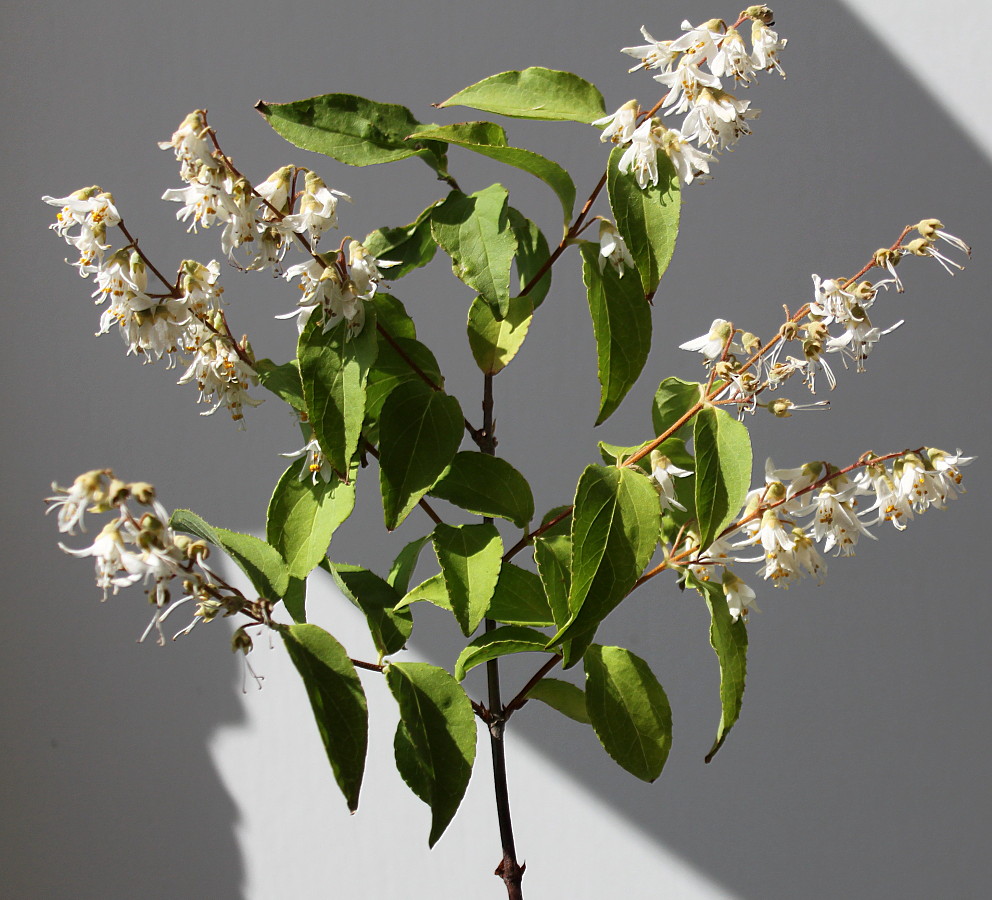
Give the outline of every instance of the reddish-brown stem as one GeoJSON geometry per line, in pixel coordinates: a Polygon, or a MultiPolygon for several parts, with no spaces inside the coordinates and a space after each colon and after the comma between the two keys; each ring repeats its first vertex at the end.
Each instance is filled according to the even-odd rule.
{"type": "Polygon", "coordinates": [[[555,654],[535,673],[518,693],[504,708],[504,721],[509,719],[512,714],[528,702],[528,694],[532,688],[546,676],[562,659],[561,655],[555,654]]]}

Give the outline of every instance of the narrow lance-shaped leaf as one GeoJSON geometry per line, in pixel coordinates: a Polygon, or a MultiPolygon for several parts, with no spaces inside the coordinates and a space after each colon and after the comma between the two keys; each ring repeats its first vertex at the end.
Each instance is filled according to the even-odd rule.
{"type": "Polygon", "coordinates": [[[325,457],[337,473],[346,473],[356,450],[365,413],[368,374],[378,352],[374,305],[366,303],[366,319],[362,332],[352,335],[347,322],[343,320],[325,332],[317,316],[312,316],[299,337],[300,371],[309,420],[325,457]]]}
{"type": "Polygon", "coordinates": [[[507,210],[507,191],[502,185],[496,184],[469,196],[454,190],[432,214],[431,225],[434,238],[452,259],[452,270],[457,277],[480,294],[504,316],[508,313],[510,268],[516,248],[516,239],[510,226],[507,210]]]}
{"type": "Polygon", "coordinates": [[[198,536],[225,551],[245,573],[261,596],[273,601],[283,598],[289,584],[289,573],[286,563],[278,549],[257,537],[210,525],[199,516],[189,510],[176,509],[170,518],[169,527],[198,536]]]}
{"type": "Polygon", "coordinates": [[[742,704],[746,675],[746,658],[748,643],[747,631],[743,616],[734,620],[729,611],[728,602],[721,585],[692,579],[691,583],[704,596],[711,615],[710,642],[717,656],[720,668],[720,683],[721,717],[714,743],[705,758],[705,762],[710,762],[725,741],[728,733],[738,719],[742,704]]]}
{"type": "MultiPolygon", "coordinates": [[[[628,594],[654,552],[659,537],[660,511],[658,496],[649,479],[640,471],[590,465],[585,469],[578,483],[572,517],[572,578],[569,597],[570,619],[549,644],[549,648],[565,640],[591,634],[599,624],[628,594]]],[[[575,663],[574,657],[566,665],[575,663]]]]}
{"type": "Polygon", "coordinates": [[[595,424],[599,425],[612,414],[640,375],[650,351],[652,329],[650,307],[643,295],[639,282],[628,275],[621,278],[612,264],[602,265],[603,260],[595,243],[583,242],[581,246],[583,261],[583,274],[597,349],[598,377],[601,387],[600,409],[595,424]]]}
{"type": "Polygon", "coordinates": [[[622,767],[644,781],[652,782],[659,776],[667,759],[672,739],[671,709],[665,692],[645,661],[628,650],[618,647],[606,647],[592,644],[584,656],[587,709],[593,728],[607,752],[622,767]]]}
{"type": "Polygon", "coordinates": [[[395,161],[415,155],[420,156],[441,175],[445,175],[445,145],[430,141],[405,141],[406,137],[421,126],[407,107],[369,100],[355,95],[335,93],[287,103],[267,103],[260,101],[255,107],[266,119],[276,132],[295,146],[320,153],[352,166],[365,166],[395,161]]]}
{"type": "Polygon", "coordinates": [[[447,472],[431,491],[431,495],[444,499],[462,508],[479,515],[506,518],[523,529],[534,515],[534,500],[529,484],[523,476],[506,460],[476,451],[461,451],[455,455],[447,472]]]}
{"type": "Polygon", "coordinates": [[[611,207],[617,228],[626,243],[640,275],[644,294],[653,295],[672,257],[678,232],[680,213],[680,194],[679,179],[671,162],[665,153],[658,152],[659,182],[642,189],[631,174],[619,172],[618,163],[625,150],[617,146],[612,152],[609,160],[607,185],[611,207]]]}
{"type": "Polygon", "coordinates": [[[339,480],[328,483],[319,478],[314,481],[307,467],[307,460],[303,458],[294,462],[279,479],[269,503],[266,530],[268,540],[285,558],[290,575],[303,579],[324,559],[333,533],[351,515],[355,502],[354,480],[347,484],[339,480]]]}
{"type": "Polygon", "coordinates": [[[454,615],[465,635],[472,635],[486,614],[499,577],[503,547],[499,533],[491,522],[475,525],[453,526],[438,524],[433,531],[433,544],[440,565],[454,615]]]}
{"type": "Polygon", "coordinates": [[[512,654],[523,652],[546,652],[544,646],[548,638],[545,634],[523,626],[506,625],[498,627],[475,638],[461,652],[456,662],[454,674],[457,681],[462,681],[471,669],[488,661],[512,654]]]}
{"type": "Polygon", "coordinates": [[[315,625],[299,624],[280,628],[287,651],[304,682],[319,732],[336,779],[352,812],[357,808],[367,749],[368,719],[366,699],[356,671],[345,650],[330,634],[315,625]]]}
{"type": "Polygon", "coordinates": [[[568,172],[557,163],[529,150],[509,146],[505,131],[501,126],[490,122],[467,122],[442,126],[432,125],[424,127],[409,137],[413,139],[436,140],[458,145],[484,156],[528,172],[546,183],[556,194],[562,206],[566,226],[570,222],[576,194],[575,186],[568,172]]]}
{"type": "Polygon", "coordinates": [[[380,450],[380,479],[386,528],[392,530],[397,527],[425,494],[438,481],[457,451],[462,437],[464,420],[457,399],[435,391],[419,381],[411,381],[400,385],[389,394],[380,414],[379,446],[380,450]]]}
{"type": "Polygon", "coordinates": [[[429,845],[433,847],[451,821],[462,799],[470,777],[476,750],[476,725],[470,701],[461,687],[447,671],[425,663],[393,663],[386,670],[387,683],[399,706],[400,721],[394,746],[398,771],[416,795],[431,808],[432,818],[429,845]]]}
{"type": "Polygon", "coordinates": [[[726,526],[732,522],[743,505],[750,486],[752,455],[750,439],[746,427],[721,409],[709,407],[700,411],[694,420],[694,450],[696,462],[695,497],[701,549],[707,548],[726,526]]]}
{"type": "Polygon", "coordinates": [[[438,105],[444,107],[460,105],[486,112],[521,118],[564,121],[591,122],[606,115],[603,97],[594,85],[572,73],[539,67],[532,67],[519,71],[511,71],[493,75],[462,90],[438,105]]]}

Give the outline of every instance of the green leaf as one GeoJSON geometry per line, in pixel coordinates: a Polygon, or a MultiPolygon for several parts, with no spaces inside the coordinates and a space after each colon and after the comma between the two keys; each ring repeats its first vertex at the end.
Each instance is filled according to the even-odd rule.
{"type": "Polygon", "coordinates": [[[399,160],[414,155],[422,156],[430,166],[444,175],[444,146],[433,142],[406,142],[405,137],[419,128],[420,124],[406,107],[394,104],[381,103],[350,94],[334,93],[288,103],[266,103],[261,101],[255,106],[277,133],[296,146],[323,154],[348,165],[365,166],[399,160]]]}
{"type": "Polygon", "coordinates": [[[413,223],[405,226],[380,228],[368,234],[362,243],[372,256],[377,259],[401,263],[386,270],[385,277],[392,281],[400,278],[412,271],[427,264],[435,256],[436,246],[431,233],[430,216],[438,203],[429,206],[413,223]]]}
{"type": "Polygon", "coordinates": [[[283,599],[284,606],[295,623],[306,623],[306,601],[307,579],[293,576],[289,578],[289,584],[283,599]]]}
{"type": "Polygon", "coordinates": [[[566,534],[549,537],[545,535],[534,539],[534,556],[537,569],[557,627],[562,628],[569,619],[571,614],[568,604],[571,580],[570,566],[571,556],[571,538],[566,534]]]}
{"type": "Polygon", "coordinates": [[[507,210],[507,191],[503,186],[496,184],[468,196],[453,190],[446,200],[433,213],[431,219],[432,233],[436,241],[452,259],[452,270],[457,277],[480,294],[504,316],[508,314],[510,268],[516,249],[516,239],[510,226],[507,210]]]}
{"type": "Polygon", "coordinates": [[[366,303],[366,322],[360,334],[353,335],[344,319],[325,332],[318,317],[312,315],[299,338],[299,357],[304,396],[311,425],[325,457],[338,474],[346,473],[357,448],[366,407],[366,385],[370,368],[375,361],[378,348],[374,307],[366,303]]]}
{"type": "Polygon", "coordinates": [[[356,671],[345,650],[330,634],[315,625],[298,624],[280,627],[288,653],[304,682],[319,732],[336,779],[353,813],[357,808],[367,749],[368,719],[366,699],[356,671]]]}
{"type": "Polygon", "coordinates": [[[668,156],[662,152],[658,153],[659,180],[656,185],[640,188],[632,174],[619,172],[618,163],[625,150],[617,146],[610,154],[607,185],[610,203],[617,228],[624,240],[639,272],[644,293],[649,296],[653,295],[672,257],[678,232],[680,213],[680,189],[678,176],[668,156]]]}
{"type": "Polygon", "coordinates": [[[694,451],[696,460],[695,497],[701,549],[707,548],[726,526],[732,522],[742,507],[750,487],[752,456],[750,440],[746,427],[721,409],[707,407],[694,418],[694,451]]]}
{"type": "Polygon", "coordinates": [[[442,609],[453,612],[446,584],[442,573],[437,573],[409,591],[397,604],[395,608],[401,610],[418,601],[427,601],[442,609]]]}
{"type": "Polygon", "coordinates": [[[527,697],[545,703],[571,719],[584,724],[591,724],[588,712],[585,693],[575,685],[561,680],[549,678],[544,678],[528,691],[527,697]]]}
{"type": "MultiPolygon", "coordinates": [[[[401,301],[389,294],[382,291],[377,291],[373,298],[372,302],[376,310],[376,327],[384,328],[392,338],[416,338],[416,327],[401,301]]],[[[380,357],[376,356],[376,363],[380,357]]]]}
{"type": "Polygon", "coordinates": [[[488,618],[507,624],[542,627],[554,625],[553,615],[539,577],[534,573],[507,562],[502,565],[498,582],[489,607],[488,618]]]}
{"type": "Polygon", "coordinates": [[[355,488],[353,479],[348,485],[341,481],[328,483],[318,478],[315,484],[310,476],[306,458],[294,462],[281,477],[274,490],[268,508],[266,532],[268,540],[285,558],[291,576],[305,578],[325,556],[333,533],[350,515],[355,503],[355,488]]]}
{"type": "Polygon", "coordinates": [[[586,680],[586,703],[592,726],[608,754],[623,768],[644,781],[652,782],[660,775],[671,747],[672,733],[671,709],[666,694],[645,661],[626,649],[592,644],[584,656],[586,680]]]}
{"type": "Polygon", "coordinates": [[[386,581],[395,588],[400,595],[406,594],[409,588],[409,582],[418,561],[421,550],[431,539],[431,533],[408,543],[398,554],[392,565],[386,581]]]}
{"type": "Polygon", "coordinates": [[[361,567],[342,564],[331,564],[332,574],[342,592],[365,614],[372,638],[379,653],[386,657],[404,648],[412,630],[413,622],[411,614],[405,610],[397,612],[394,608],[402,596],[394,587],[372,572],[361,567]]]}
{"type": "Polygon", "coordinates": [[[244,572],[259,595],[274,602],[283,597],[289,585],[289,574],[285,560],[277,548],[254,536],[212,526],[190,510],[176,509],[170,518],[169,527],[201,538],[225,551],[244,572]]]}
{"type": "Polygon", "coordinates": [[[481,664],[503,656],[523,652],[545,652],[547,635],[526,627],[511,625],[505,625],[479,635],[464,648],[457,659],[454,672],[456,680],[463,681],[468,671],[481,664]]]}
{"type": "Polygon", "coordinates": [[[486,615],[499,575],[503,550],[502,539],[492,522],[473,525],[453,526],[438,524],[434,529],[432,541],[439,562],[453,612],[465,636],[472,634],[486,615]]]}
{"type": "Polygon", "coordinates": [[[571,515],[573,507],[564,505],[552,508],[542,518],[540,527],[543,529],[552,522],[555,522],[542,532],[542,537],[565,536],[570,536],[571,526],[571,515]]]}
{"type": "Polygon", "coordinates": [[[398,771],[417,796],[431,807],[432,817],[429,845],[433,847],[452,819],[462,799],[470,777],[476,750],[476,725],[470,701],[461,687],[446,670],[424,663],[393,663],[386,670],[387,683],[399,706],[400,726],[394,746],[398,771]]]}
{"type": "Polygon", "coordinates": [[[411,381],[398,385],[389,395],[380,413],[379,448],[380,480],[386,528],[393,531],[440,478],[456,453],[462,438],[464,421],[458,401],[453,397],[432,390],[420,381],[411,381]]]}
{"type": "Polygon", "coordinates": [[[306,411],[298,361],[294,360],[278,366],[271,359],[264,358],[256,361],[255,370],[258,374],[260,383],[269,390],[278,396],[298,411],[306,411]]]}
{"type": "Polygon", "coordinates": [[[517,242],[515,261],[521,295],[528,299],[535,310],[541,305],[550,288],[553,270],[549,267],[542,276],[527,293],[523,296],[523,290],[546,264],[550,257],[550,251],[547,240],[536,224],[511,206],[508,210],[510,225],[517,242]]]}
{"type": "Polygon", "coordinates": [[[442,108],[459,105],[487,112],[520,118],[590,123],[606,115],[603,97],[594,85],[571,73],[538,67],[531,67],[520,71],[510,71],[491,76],[464,89],[438,105],[442,108]]]}
{"type": "Polygon", "coordinates": [[[468,122],[446,125],[432,125],[424,127],[409,137],[413,139],[435,140],[458,145],[487,157],[530,173],[550,186],[560,200],[566,225],[570,222],[575,200],[576,188],[568,172],[557,163],[529,150],[509,146],[505,131],[501,126],[490,122],[468,122]]]}
{"type": "Polygon", "coordinates": [[[395,336],[392,342],[385,340],[379,341],[379,352],[375,363],[370,371],[366,388],[366,414],[365,435],[371,443],[378,443],[378,422],[385,402],[390,393],[401,384],[413,381],[424,383],[422,377],[411,365],[410,360],[438,387],[443,387],[444,383],[436,358],[427,346],[415,339],[395,336]]]}
{"type": "MultiPolygon", "coordinates": [[[[649,479],[639,471],[591,465],[585,469],[578,483],[572,519],[571,545],[572,549],[571,569],[572,575],[569,598],[570,619],[548,644],[549,648],[564,640],[592,634],[600,623],[627,595],[653,554],[658,541],[660,528],[660,510],[657,493],[649,479]]],[[[565,664],[574,664],[575,657],[565,664]]]]}
{"type": "Polygon", "coordinates": [[[621,278],[612,265],[599,266],[602,259],[597,245],[582,241],[583,275],[597,348],[598,376],[601,387],[600,409],[595,424],[599,425],[612,414],[640,375],[650,350],[652,324],[649,304],[645,300],[639,283],[630,277],[621,278]]]}
{"type": "MultiPolygon", "coordinates": [[[[688,411],[700,401],[703,386],[696,382],[687,382],[674,377],[668,377],[661,382],[655,396],[652,409],[652,420],[655,433],[658,437],[671,429],[688,411]]],[[[684,430],[689,423],[680,428],[678,434],[688,435],[684,430]]]]}
{"type": "Polygon", "coordinates": [[[476,363],[484,374],[497,375],[515,356],[527,335],[533,316],[533,306],[527,296],[509,298],[508,310],[504,318],[497,319],[490,305],[481,297],[476,297],[470,306],[467,327],[469,344],[476,363]]]}
{"type": "Polygon", "coordinates": [[[512,465],[501,458],[487,455],[478,451],[461,451],[454,456],[449,469],[431,491],[431,495],[448,501],[478,515],[499,517],[507,519],[524,529],[534,515],[533,496],[528,482],[512,465]]]}
{"type": "Polygon", "coordinates": [[[739,718],[745,685],[748,638],[743,616],[734,621],[729,611],[727,599],[720,584],[700,581],[690,577],[690,583],[704,596],[711,615],[710,642],[717,656],[720,668],[720,683],[721,717],[714,743],[704,760],[709,763],[723,744],[730,730],[739,718]]]}

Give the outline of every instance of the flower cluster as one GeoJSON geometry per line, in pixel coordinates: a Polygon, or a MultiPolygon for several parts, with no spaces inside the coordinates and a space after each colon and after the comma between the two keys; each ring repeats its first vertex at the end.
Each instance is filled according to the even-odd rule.
{"type": "Polygon", "coordinates": [[[74,550],[60,543],[64,552],[79,558],[92,557],[95,563],[96,585],[103,590],[103,599],[139,582],[146,586],[148,599],[154,609],[154,616],[142,636],[141,641],[154,629],[163,644],[162,622],[178,607],[192,601],[196,604],[196,612],[191,623],[176,635],[187,633],[199,622],[244,611],[253,614],[258,606],[224,583],[204,564],[210,550],[206,543],[177,532],[169,526],[170,515],[156,498],[154,487],[146,482],[127,483],[117,478],[110,469],[82,473],[68,489],[53,484],[54,495],[45,501],[50,504],[48,511],[57,510],[59,531],[74,536],[77,527],[85,532],[84,513],[114,513],[114,518],[105,525],[90,546],[74,550]],[[183,596],[173,601],[170,585],[180,578],[183,596]]]}
{"type": "Polygon", "coordinates": [[[663,100],[638,123],[641,111],[637,100],[629,101],[612,114],[592,123],[604,128],[600,139],[627,146],[618,164],[621,171],[632,173],[641,188],[658,183],[658,153],[666,153],[684,183],[706,179],[715,153],[731,148],[741,136],[750,133],[748,122],[761,112],[724,89],[727,80],[747,87],[759,71],[775,71],[784,76],[778,56],[788,43],[769,27],[773,23],[771,10],[764,6],[750,6],[731,27],[719,18],[694,26],[687,21],[682,23],[683,35],[675,40],[658,41],[642,28],[646,44],[625,48],[621,51],[640,60],[631,70],[659,71],[653,78],[669,89],[663,100]],[[654,113],[658,108],[670,115],[686,114],[679,128],[670,128],[654,113]],[[752,22],[750,52],[736,27],[748,20],[752,22]]]}
{"type": "Polygon", "coordinates": [[[858,465],[842,471],[820,461],[794,469],[776,469],[771,460],[766,461],[766,483],[748,493],[741,527],[745,538],[733,544],[727,534],[700,552],[692,535],[685,544],[692,560],[686,569],[697,579],[709,582],[717,566],[722,569],[722,584],[734,619],[755,607],[755,593],[730,567],[731,563],[760,563],[757,573],[777,587],[787,587],[809,574],[822,582],[827,569],[822,555],[833,551],[835,556],[852,556],[861,536],[875,540],[868,527],[890,521],[897,530],[904,530],[907,522],[930,507],[945,508],[947,501],[956,498],[962,478],[960,468],[973,461],[959,450],[952,454],[934,447],[881,459],[869,455],[858,465]],[[735,555],[740,549],[761,545],[762,556],[749,558],[735,555]]]}
{"type": "Polygon", "coordinates": [[[774,391],[797,373],[803,384],[815,395],[817,377],[821,374],[830,389],[836,385],[836,376],[825,356],[838,353],[845,367],[852,361],[857,372],[864,372],[866,361],[880,338],[901,326],[901,320],[883,330],[873,324],[868,313],[882,289],[894,288],[901,293],[903,285],[896,272],[896,265],[907,256],[933,258],[952,275],[963,266],[938,250],[934,244],[939,240],[970,256],[970,247],[959,238],[947,233],[939,220],[930,217],[904,230],[902,238],[914,229],[920,236],[904,244],[901,238],[895,247],[877,250],[866,270],[875,267],[884,268],[890,276],[877,282],[813,276],[813,297],[799,312],[785,323],[772,343],[762,349],[760,340],[747,332],[740,333],[728,320],[716,318],[706,334],[681,344],[679,348],[701,353],[705,365],[713,367],[726,386],[713,398],[736,403],[741,412],[752,412],[761,405],[777,416],[786,417],[801,406],[782,398],[760,405],[756,396],[766,390],[774,391]],[[801,355],[788,355],[785,348],[792,342],[798,342],[801,355]],[[752,353],[751,359],[741,358],[752,353]]]}
{"type": "Polygon", "coordinates": [[[163,149],[172,149],[180,163],[180,176],[188,185],[184,188],[166,190],[163,199],[182,203],[176,218],[190,222],[189,230],[219,224],[223,226],[221,240],[222,248],[232,264],[250,270],[261,270],[275,266],[282,260],[293,234],[305,235],[315,245],[326,230],[337,227],[337,205],[340,198],[351,200],[345,193],[328,188],[321,178],[311,171],[288,165],[280,168],[254,188],[217,148],[203,110],[196,110],[188,115],[169,141],[158,144],[163,149]],[[290,214],[295,200],[295,182],[301,172],[305,175],[298,213],[290,214]],[[242,258],[240,262],[236,253],[240,247],[242,258]]]}

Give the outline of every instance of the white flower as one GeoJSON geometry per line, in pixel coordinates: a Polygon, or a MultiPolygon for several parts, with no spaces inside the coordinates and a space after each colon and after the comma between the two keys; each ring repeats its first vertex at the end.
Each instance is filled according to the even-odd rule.
{"type": "Polygon", "coordinates": [[[648,32],[642,25],[641,32],[648,44],[624,48],[620,51],[641,61],[628,71],[632,72],[642,69],[656,69],[666,72],[670,71],[680,52],[671,50],[672,41],[656,41],[648,32]]]}
{"type": "Polygon", "coordinates": [[[204,110],[195,110],[185,118],[170,140],[166,142],[159,142],[158,146],[162,149],[174,149],[176,159],[180,161],[182,180],[192,180],[202,163],[213,164],[212,153],[213,148],[209,137],[210,131],[206,123],[204,110]]]}
{"type": "Polygon", "coordinates": [[[163,194],[161,199],[182,203],[181,208],[177,212],[177,219],[185,222],[192,218],[188,231],[196,232],[198,226],[208,228],[217,221],[225,222],[230,215],[233,207],[233,202],[230,196],[231,183],[229,178],[223,170],[201,162],[198,170],[186,188],[168,189],[163,194]]]}
{"type": "Polygon", "coordinates": [[[904,493],[885,467],[880,464],[870,464],[857,475],[854,480],[862,494],[874,494],[876,498],[875,503],[860,515],[866,518],[877,509],[879,513],[872,524],[876,524],[889,520],[898,531],[906,530],[906,522],[914,518],[913,508],[908,496],[904,493]]]}
{"type": "Polygon", "coordinates": [[[637,124],[636,120],[640,109],[637,99],[632,99],[619,108],[616,112],[592,122],[592,126],[605,126],[600,136],[602,142],[611,141],[615,143],[625,144],[632,139],[637,124]]]}
{"type": "Polygon", "coordinates": [[[220,275],[220,263],[216,260],[211,260],[208,264],[204,265],[194,260],[184,260],[180,267],[181,280],[180,285],[183,295],[181,302],[194,314],[201,315],[218,310],[222,304],[223,288],[216,285],[220,275]]]}
{"type": "Polygon", "coordinates": [[[704,335],[681,344],[678,348],[690,351],[699,351],[707,361],[714,361],[722,355],[729,342],[728,352],[743,352],[741,348],[730,341],[733,331],[733,325],[726,320],[718,318],[713,321],[708,332],[704,335]]]}
{"type": "Polygon", "coordinates": [[[906,498],[916,512],[921,513],[931,505],[941,509],[946,507],[946,501],[958,497],[954,487],[959,487],[962,477],[958,467],[968,465],[974,457],[963,457],[958,449],[954,455],[931,447],[927,452],[929,465],[915,453],[906,454],[894,463],[893,473],[897,481],[899,493],[906,498]]]}
{"type": "Polygon", "coordinates": [[[928,238],[919,238],[910,242],[906,246],[906,251],[916,256],[933,258],[942,266],[947,273],[953,276],[956,270],[961,271],[965,267],[958,263],[936,249],[932,240],[928,238]]]}
{"type": "Polygon", "coordinates": [[[352,200],[347,194],[327,187],[321,178],[311,171],[307,171],[305,178],[305,190],[300,200],[299,212],[285,217],[279,225],[280,228],[307,235],[312,243],[316,244],[327,229],[338,227],[336,210],[339,199],[352,200]]]}
{"type": "Polygon", "coordinates": [[[133,552],[126,549],[125,543],[120,534],[121,520],[116,519],[107,524],[89,547],[75,550],[60,543],[60,548],[67,553],[78,558],[91,557],[95,558],[96,585],[103,590],[103,599],[106,600],[109,592],[116,594],[121,587],[126,587],[140,580],[143,574],[138,558],[133,552]]]}
{"type": "Polygon", "coordinates": [[[685,512],[686,508],[676,498],[673,478],[692,476],[692,472],[681,468],[674,465],[669,458],[656,449],[651,452],[650,459],[652,470],[650,478],[657,486],[659,490],[661,510],[673,508],[685,512]]]}
{"type": "Polygon", "coordinates": [[[851,482],[845,486],[839,478],[827,482],[820,490],[815,502],[816,516],[813,525],[813,536],[816,541],[823,541],[824,552],[828,552],[836,546],[838,555],[852,556],[858,539],[862,534],[872,539],[877,539],[867,529],[854,511],[855,495],[860,491],[857,482],[851,482]]]}
{"type": "Polygon", "coordinates": [[[671,43],[670,50],[683,52],[685,61],[693,63],[701,63],[707,60],[711,61],[718,55],[720,43],[724,37],[725,24],[721,20],[713,19],[694,27],[688,20],[684,20],[681,25],[682,30],[686,33],[671,43]]]}
{"type": "Polygon", "coordinates": [[[691,184],[693,180],[704,181],[709,179],[709,163],[714,162],[714,157],[710,154],[697,148],[677,129],[668,129],[661,137],[661,147],[672,162],[680,179],[686,184],[691,184]]]}
{"type": "Polygon", "coordinates": [[[234,420],[241,422],[243,418],[243,405],[258,406],[262,401],[247,394],[250,386],[257,383],[257,378],[252,368],[241,359],[233,343],[229,338],[213,333],[203,325],[196,323],[187,333],[187,351],[193,353],[193,359],[187,370],[179,380],[179,384],[195,381],[200,391],[199,402],[212,403],[212,407],[200,415],[211,415],[222,405],[226,406],[234,420]]]}
{"type": "Polygon", "coordinates": [[[617,270],[619,277],[623,277],[626,268],[635,269],[635,264],[623,238],[619,233],[613,223],[600,217],[599,233],[600,249],[599,267],[602,272],[607,261],[617,270]]]}
{"type": "Polygon", "coordinates": [[[754,601],[756,596],[754,590],[748,586],[733,572],[729,568],[724,570],[722,581],[722,587],[727,600],[728,606],[732,618],[735,622],[742,615],[746,616],[750,609],[761,612],[754,601]]]}
{"type": "Polygon", "coordinates": [[[717,88],[703,88],[699,93],[691,109],[683,122],[682,131],[684,138],[693,140],[712,149],[721,150],[734,144],[743,135],[751,133],[746,120],[759,117],[760,111],[750,109],[750,102],[740,100],[717,88]]]}
{"type": "Polygon", "coordinates": [[[263,217],[267,219],[275,218],[272,208],[279,213],[283,213],[288,209],[290,192],[296,167],[287,164],[274,172],[264,181],[255,187],[255,193],[266,201],[268,205],[263,212],[263,217]]]}
{"type": "Polygon", "coordinates": [[[787,39],[779,39],[777,33],[758,20],[752,20],[752,58],[755,68],[759,70],[778,71],[784,78],[785,74],[779,62],[778,53],[787,46],[787,39]]]}
{"type": "MultiPolygon", "coordinates": [[[[359,241],[353,240],[349,243],[349,276],[357,297],[370,301],[376,292],[378,282],[383,277],[379,270],[380,268],[388,268],[401,264],[397,261],[382,260],[372,257],[368,250],[359,241]]],[[[348,317],[350,322],[352,317],[348,317]]]]}
{"type": "Polygon", "coordinates": [[[75,192],[64,199],[47,196],[41,198],[48,204],[62,207],[52,228],[79,251],[79,259],[72,264],[78,267],[80,275],[84,277],[97,271],[102,263],[104,252],[111,248],[107,241],[107,229],[121,223],[121,218],[114,204],[112,195],[95,186],[75,192]],[[68,233],[78,225],[79,230],[75,235],[68,233]]]}
{"type": "Polygon", "coordinates": [[[944,241],[950,244],[970,257],[971,255],[971,247],[961,239],[944,231],[943,223],[940,220],[931,218],[923,220],[916,225],[916,228],[923,238],[930,239],[936,238],[944,241]]]}
{"type": "Polygon", "coordinates": [[[54,509],[59,509],[57,520],[59,531],[73,536],[77,525],[85,533],[84,516],[88,506],[100,504],[106,501],[105,470],[93,470],[77,477],[70,488],[62,488],[53,482],[52,489],[57,494],[45,500],[49,506],[46,515],[54,509]]]}
{"type": "Polygon", "coordinates": [[[717,76],[702,71],[696,63],[683,60],[675,70],[654,76],[655,80],[667,86],[669,90],[661,106],[670,113],[680,114],[691,108],[697,102],[702,90],[706,88],[721,89],[722,83],[717,76]]]}
{"type": "Polygon", "coordinates": [[[810,304],[810,312],[829,321],[846,322],[851,318],[853,308],[857,302],[855,295],[843,287],[843,279],[821,279],[819,275],[813,273],[812,277],[814,284],[814,298],[810,304]]]}
{"type": "Polygon", "coordinates": [[[335,472],[323,453],[316,438],[307,443],[302,449],[288,453],[281,453],[280,455],[289,458],[297,458],[303,455],[306,459],[306,463],[301,469],[299,477],[301,481],[309,476],[315,486],[319,480],[329,483],[334,483],[337,479],[335,472]]]}
{"type": "Polygon", "coordinates": [[[738,81],[748,83],[755,74],[755,67],[739,32],[734,28],[730,28],[723,37],[719,51],[710,63],[710,68],[717,77],[732,77],[738,81]]]}

